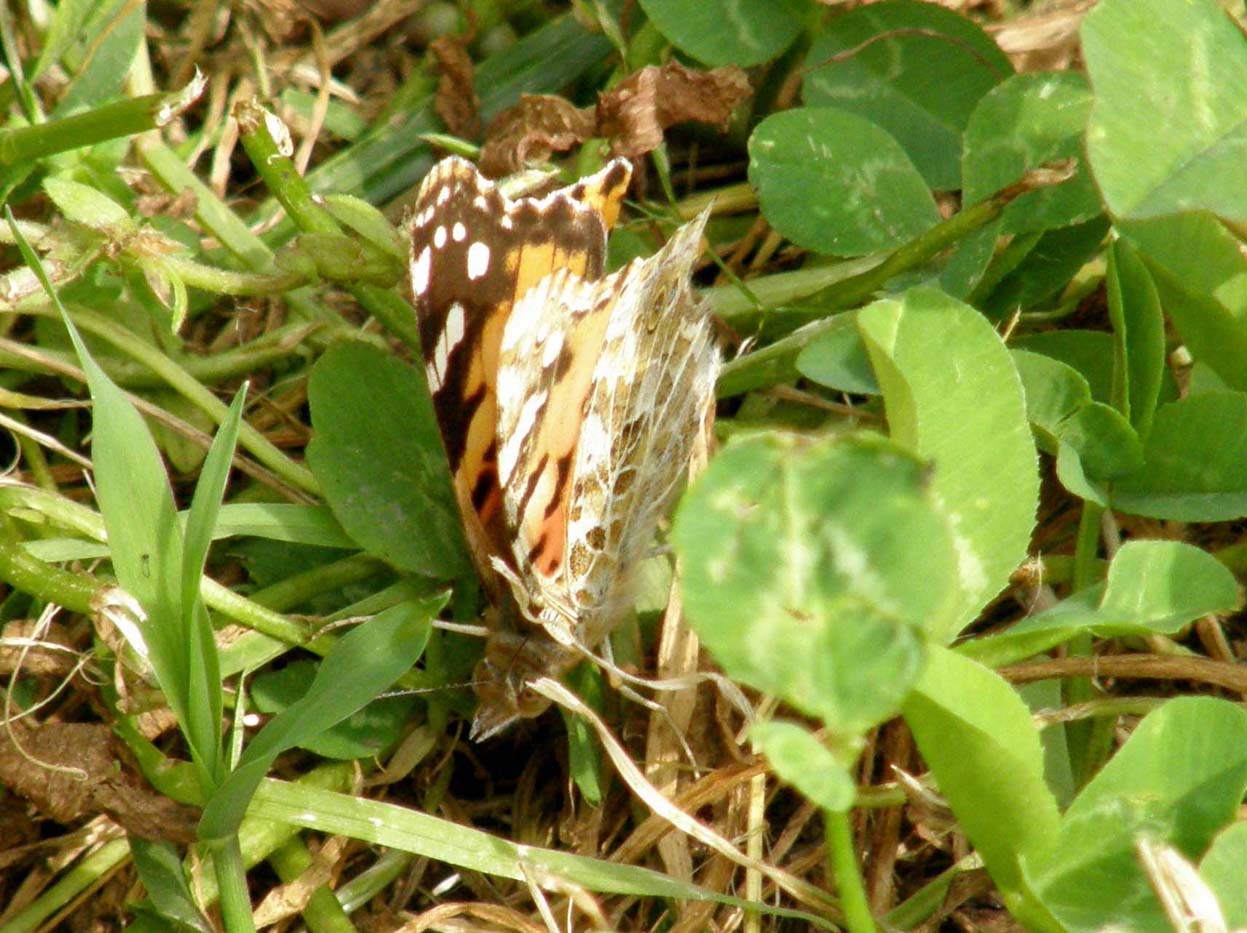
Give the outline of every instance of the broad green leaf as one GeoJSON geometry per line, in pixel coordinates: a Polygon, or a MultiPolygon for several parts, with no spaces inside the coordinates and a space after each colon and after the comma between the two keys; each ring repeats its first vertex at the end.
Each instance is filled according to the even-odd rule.
{"type": "Polygon", "coordinates": [[[1114,408],[1091,400],[1089,387],[1085,379],[1071,367],[1047,356],[1015,349],[1011,354],[1024,386],[1028,418],[1035,428],[1041,449],[1050,454],[1061,452],[1079,459],[1078,475],[1087,481],[1102,482],[1133,472],[1142,464],[1142,445],[1132,428],[1114,408]]]}
{"type": "Polygon", "coordinates": [[[160,913],[166,928],[195,930],[201,933],[213,933],[215,927],[197,906],[183,867],[183,860],[172,843],[147,840],[131,835],[128,840],[135,867],[151,902],[160,913]]]}
{"type": "Polygon", "coordinates": [[[749,729],[749,737],[756,750],[765,755],[780,779],[796,787],[805,797],[825,810],[844,813],[853,805],[856,794],[856,785],[853,776],[828,748],[817,740],[807,729],[795,723],[779,721],[758,722],[749,729]]]}
{"type": "Polygon", "coordinates": [[[1243,885],[1243,871],[1247,861],[1247,822],[1238,821],[1221,831],[1215,838],[1199,866],[1200,875],[1215,892],[1229,928],[1237,930],[1247,927],[1247,885],[1243,885]]]}
{"type": "Polygon", "coordinates": [[[1088,221],[1066,227],[1044,231],[1037,242],[1015,269],[1001,279],[979,305],[990,318],[1000,319],[1016,311],[1039,307],[1052,300],[1068,285],[1075,275],[1099,250],[1109,227],[1108,220],[1101,215],[1088,221]]]}
{"type": "Polygon", "coordinates": [[[146,26],[146,5],[130,3],[124,0],[94,4],[82,33],[92,39],[82,50],[81,58],[72,62],[65,61],[74,76],[52,115],[56,117],[66,116],[84,107],[102,103],[121,93],[127,76],[142,42],[146,26]]]}
{"type": "Polygon", "coordinates": [[[1134,843],[1141,838],[1173,845],[1189,859],[1198,859],[1218,832],[1233,820],[1247,786],[1247,713],[1227,701],[1205,697],[1184,697],[1174,699],[1146,717],[1118,752],[1091,781],[1063,816],[1057,845],[1045,857],[1029,860],[1028,872],[1044,905],[1071,931],[1098,931],[1110,924],[1142,933],[1172,929],[1138,860],[1134,843]]]}
{"type": "Polygon", "coordinates": [[[1096,180],[1113,214],[1137,219],[1203,208],[1237,224],[1247,221],[1247,188],[1228,181],[1239,177],[1247,147],[1247,99],[1238,91],[1247,84],[1247,49],[1237,25],[1214,0],[1103,0],[1084,18],[1081,47],[1096,98],[1087,132],[1087,151],[1096,180]]]}
{"type": "Polygon", "coordinates": [[[892,0],[847,11],[831,18],[818,32],[805,59],[803,99],[808,106],[834,106],[872,121],[897,140],[932,190],[954,190],[961,187],[962,133],[977,102],[988,90],[1013,73],[1008,59],[975,22],[936,5],[908,0],[892,0]]]}
{"type": "Polygon", "coordinates": [[[1110,404],[1112,400],[1114,345],[1112,335],[1101,331],[1070,329],[1043,332],[1022,336],[1011,343],[1014,348],[1046,356],[1065,364],[1078,372],[1087,383],[1094,401],[1110,404]]]}
{"type": "Polygon", "coordinates": [[[349,717],[379,695],[412,666],[423,652],[430,631],[432,619],[446,602],[443,596],[424,600],[401,603],[381,613],[342,637],[332,653],[323,660],[307,693],[268,722],[246,748],[236,768],[209,799],[200,824],[199,839],[208,842],[225,839],[235,833],[255,791],[279,753],[310,741],[333,725],[349,717]]]}
{"type": "Polygon", "coordinates": [[[1058,442],[1056,465],[1057,477],[1062,486],[1073,495],[1088,502],[1092,502],[1106,509],[1109,507],[1109,497],[1107,489],[1101,484],[1095,482],[1087,476],[1077,450],[1070,445],[1062,442],[1058,442]]]}
{"type": "Polygon", "coordinates": [[[843,328],[828,332],[806,346],[797,357],[796,366],[800,374],[826,387],[849,393],[878,395],[880,390],[870,366],[870,362],[860,333],[854,328],[843,328]]]}
{"type": "Polygon", "coordinates": [[[1131,474],[1141,466],[1143,461],[1142,445],[1137,435],[1123,416],[1115,409],[1097,402],[1091,402],[1075,411],[1060,424],[1058,432],[1060,441],[1078,454],[1085,476],[1092,481],[1105,482],[1131,474]]]}
{"type": "Polygon", "coordinates": [[[1154,631],[1172,634],[1196,619],[1208,614],[1229,612],[1239,607],[1242,600],[1233,574],[1210,554],[1184,542],[1136,540],[1125,543],[1114,558],[1107,577],[1107,587],[1101,607],[1103,614],[1112,617],[1142,620],[1154,631]]]}
{"type": "Polygon", "coordinates": [[[1200,212],[1117,225],[1145,260],[1159,292],[1163,306],[1193,358],[1211,368],[1230,388],[1247,391],[1247,261],[1238,238],[1209,212],[1200,212]]]}
{"type": "Polygon", "coordinates": [[[800,246],[819,253],[850,256],[898,247],[934,226],[941,219],[926,184],[896,140],[880,127],[861,117],[842,110],[822,107],[788,110],[766,117],[749,138],[749,179],[757,191],[764,216],[778,232],[800,246]]]}
{"type": "Polygon", "coordinates": [[[1157,290],[1145,265],[1126,241],[1119,239],[1113,243],[1108,253],[1107,288],[1110,315],[1115,332],[1114,403],[1129,419],[1141,438],[1147,438],[1160,395],[1165,367],[1165,340],[1163,315],[1157,290]]]}
{"type": "Polygon", "coordinates": [[[1141,470],[1117,482],[1112,491],[1112,507],[1135,514],[1180,521],[1225,521],[1247,515],[1247,396],[1239,392],[1209,392],[1170,403],[1158,408],[1151,433],[1145,445],[1145,459],[1141,470]]]}
{"type": "Polygon", "coordinates": [[[1038,496],[1037,456],[1026,415],[1020,380],[1007,350],[989,323],[973,309],[933,289],[913,289],[898,300],[879,301],[860,312],[859,322],[884,398],[892,437],[934,463],[932,490],[954,533],[959,559],[959,594],[949,614],[928,619],[926,633],[937,642],[951,641],[1007,583],[1009,576],[1026,557],[1038,496]]]}
{"type": "Polygon", "coordinates": [[[1092,403],[1090,387],[1086,379],[1074,368],[1050,356],[1028,350],[1012,349],[1011,356],[1022,382],[1028,419],[1037,430],[1042,449],[1048,453],[1055,453],[1057,440],[1062,423],[1080,409],[1092,403]]]}
{"type": "Polygon", "coordinates": [[[1103,211],[1100,197],[1086,168],[1081,144],[1092,100],[1085,76],[1074,72],[1034,73],[1014,76],[988,91],[972,113],[965,133],[965,152],[962,160],[963,202],[969,206],[1018,181],[1025,173],[1050,162],[1073,158],[1079,162],[1074,177],[1061,184],[1026,192],[1011,202],[1003,211],[1003,232],[1013,234],[1065,227],[1093,219],[1103,211]]]}
{"type": "Polygon", "coordinates": [[[125,208],[95,188],[69,179],[51,176],[43,180],[43,187],[48,196],[67,219],[119,240],[136,232],[138,227],[125,208]]]}
{"type": "Polygon", "coordinates": [[[689,621],[730,676],[784,699],[802,711],[822,718],[835,735],[853,736],[892,713],[917,674],[922,656],[921,626],[931,618],[944,618],[953,583],[954,561],[947,527],[927,498],[924,464],[880,438],[812,439],[773,433],[737,438],[720,453],[680,503],[671,538],[681,558],[684,605],[689,621]]]}
{"type": "MultiPolygon", "coordinates": [[[[419,702],[415,696],[397,695],[377,698],[334,725],[298,745],[323,757],[342,760],[365,759],[380,755],[397,742],[414,718],[419,702]]],[[[251,699],[256,711],[267,714],[279,713],[292,705],[304,696],[319,667],[311,661],[296,661],[276,670],[262,673],[251,684],[251,699]]]]}
{"type": "Polygon", "coordinates": [[[1056,841],[1059,819],[1056,801],[1044,783],[1043,754],[1031,714],[1016,692],[994,672],[945,649],[932,648],[924,673],[903,707],[904,717],[945,798],[1012,908],[1025,888],[1021,863],[1044,857],[1056,841]]]}
{"type": "Polygon", "coordinates": [[[1109,567],[1106,583],[1079,592],[1043,612],[1027,617],[1003,632],[959,644],[957,652],[991,666],[1001,666],[1034,656],[1085,632],[1102,637],[1177,633],[1188,624],[1208,614],[1232,612],[1242,603],[1234,576],[1224,565],[1202,550],[1180,541],[1137,540],[1124,543],[1109,567]]]}
{"type": "Polygon", "coordinates": [[[810,12],[810,4],[804,0],[640,0],[640,6],[657,29],[680,50],[709,65],[735,65],[746,67],[763,63],[777,57],[795,40],[810,12]]]}
{"type": "Polygon", "coordinates": [[[360,343],[340,343],[329,349],[315,365],[307,389],[316,436],[308,446],[307,459],[337,519],[363,548],[401,569],[443,579],[464,576],[469,570],[459,517],[433,409],[421,377],[411,368],[373,347],[360,343]]]}

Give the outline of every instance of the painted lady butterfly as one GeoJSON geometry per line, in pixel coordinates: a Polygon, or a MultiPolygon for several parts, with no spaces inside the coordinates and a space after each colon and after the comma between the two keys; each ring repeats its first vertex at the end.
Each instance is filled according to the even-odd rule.
{"type": "Polygon", "coordinates": [[[536,675],[561,675],[602,642],[629,606],[627,581],[685,474],[692,444],[712,408],[718,362],[706,310],[688,284],[707,215],[682,227],[656,255],[601,278],[607,233],[617,217],[630,175],[628,163],[616,159],[596,174],[544,197],[510,200],[468,162],[451,156],[436,165],[422,184],[411,220],[410,285],[423,343],[425,367],[474,561],[497,611],[477,678],[481,703],[472,731],[477,739],[494,734],[518,717],[539,714],[549,702],[523,688],[536,675]]]}

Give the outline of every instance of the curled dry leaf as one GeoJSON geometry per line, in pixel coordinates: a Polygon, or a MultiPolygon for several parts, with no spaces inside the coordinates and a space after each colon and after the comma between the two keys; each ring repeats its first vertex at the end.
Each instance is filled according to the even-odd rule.
{"type": "Polygon", "coordinates": [[[429,43],[428,51],[433,58],[440,76],[434,102],[435,111],[451,134],[467,138],[476,136],[480,128],[479,101],[474,89],[474,68],[466,46],[471,37],[442,36],[429,43]]]}
{"type": "Polygon", "coordinates": [[[481,170],[488,176],[497,177],[516,172],[530,162],[547,160],[553,153],[567,151],[590,138],[609,138],[612,154],[634,159],[656,148],[662,141],[664,130],[675,124],[693,121],[724,127],[730,120],[733,111],[752,91],[744,71],[731,65],[702,72],[671,61],[663,66],[649,66],[635,73],[601,96],[596,108],[578,108],[563,98],[549,95],[523,97],[518,104],[501,114],[490,126],[480,160],[481,170]]]}
{"type": "Polygon", "coordinates": [[[139,775],[124,745],[103,724],[47,723],[34,728],[21,722],[11,722],[0,734],[0,785],[33,803],[40,811],[60,823],[71,824],[104,812],[129,832],[146,839],[188,843],[194,840],[198,814],[153,791],[139,775]]]}
{"type": "Polygon", "coordinates": [[[596,134],[593,108],[578,108],[563,98],[551,95],[523,95],[517,104],[500,115],[491,126],[480,159],[480,169],[486,176],[499,177],[514,173],[529,163],[547,161],[554,152],[565,152],[596,134]]]}
{"type": "Polygon", "coordinates": [[[673,60],[662,66],[649,66],[634,74],[600,97],[596,113],[597,135],[612,139],[612,154],[633,158],[653,150],[661,143],[663,131],[672,125],[693,121],[724,128],[729,122],[734,110],[750,93],[751,89],[744,72],[738,67],[730,66],[704,71],[688,68],[673,60]]]}

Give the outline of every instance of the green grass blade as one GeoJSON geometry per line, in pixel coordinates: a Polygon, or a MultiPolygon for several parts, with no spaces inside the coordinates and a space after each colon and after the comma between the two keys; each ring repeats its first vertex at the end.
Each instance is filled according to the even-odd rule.
{"type": "Polygon", "coordinates": [[[433,619],[446,600],[440,597],[402,603],[380,614],[343,637],[334,651],[321,665],[305,696],[272,719],[247,747],[236,769],[208,802],[200,826],[200,839],[207,841],[223,840],[237,831],[255,790],[278,754],[313,737],[356,712],[392,684],[413,665],[423,651],[433,619]]]}
{"type": "Polygon", "coordinates": [[[24,258],[59,310],[86,375],[93,402],[93,435],[92,448],[99,503],[107,533],[114,570],[122,588],[138,601],[147,618],[141,628],[147,644],[139,649],[146,652],[158,681],[183,728],[200,777],[206,787],[211,786],[220,752],[215,729],[195,726],[201,717],[193,715],[189,661],[182,635],[180,582],[183,544],[172,493],[161,457],[145,423],[130,401],[94,361],[46,277],[39,260],[22,235],[6,205],[6,217],[24,258]]]}

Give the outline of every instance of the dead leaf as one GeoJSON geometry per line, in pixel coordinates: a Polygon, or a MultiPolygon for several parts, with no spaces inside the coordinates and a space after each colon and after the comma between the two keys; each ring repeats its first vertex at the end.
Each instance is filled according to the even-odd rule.
{"type": "Polygon", "coordinates": [[[128,831],[142,838],[187,843],[194,841],[198,812],[155,792],[139,775],[127,749],[107,726],[101,724],[47,723],[32,728],[19,720],[0,730],[0,786],[27,799],[46,815],[60,823],[71,824],[103,811],[128,831]]]}
{"type": "Polygon", "coordinates": [[[491,124],[480,158],[480,170],[489,177],[501,177],[518,171],[531,162],[546,162],[554,152],[566,152],[595,134],[593,108],[577,108],[564,98],[551,95],[522,95],[519,103],[505,111],[491,124]]]}
{"type": "Polygon", "coordinates": [[[304,909],[316,891],[329,884],[340,869],[340,862],[346,847],[347,838],[336,836],[328,839],[313,859],[311,864],[297,878],[286,884],[271,888],[254,912],[254,920],[257,928],[269,926],[293,917],[304,909]]]}
{"type": "Polygon", "coordinates": [[[440,74],[434,101],[434,109],[450,133],[465,138],[475,137],[480,131],[479,102],[474,89],[474,68],[466,47],[471,37],[442,36],[432,41],[428,47],[440,74]]]}
{"type": "Polygon", "coordinates": [[[723,128],[730,122],[734,109],[752,92],[747,77],[741,69],[731,66],[702,71],[691,69],[673,61],[661,66],[649,66],[634,74],[600,97],[596,113],[597,135],[611,138],[613,154],[634,158],[653,150],[661,143],[663,132],[672,125],[691,121],[704,123],[723,128]]]}
{"type": "Polygon", "coordinates": [[[693,121],[724,127],[730,120],[734,109],[752,92],[744,71],[733,66],[701,71],[672,62],[662,66],[650,66],[637,72],[600,97],[596,108],[578,108],[564,98],[551,95],[524,95],[517,105],[498,115],[489,128],[480,161],[481,171],[493,178],[517,172],[531,162],[545,162],[555,153],[565,152],[591,138],[608,138],[613,154],[634,159],[658,147],[666,129],[675,124],[693,121]]]}

